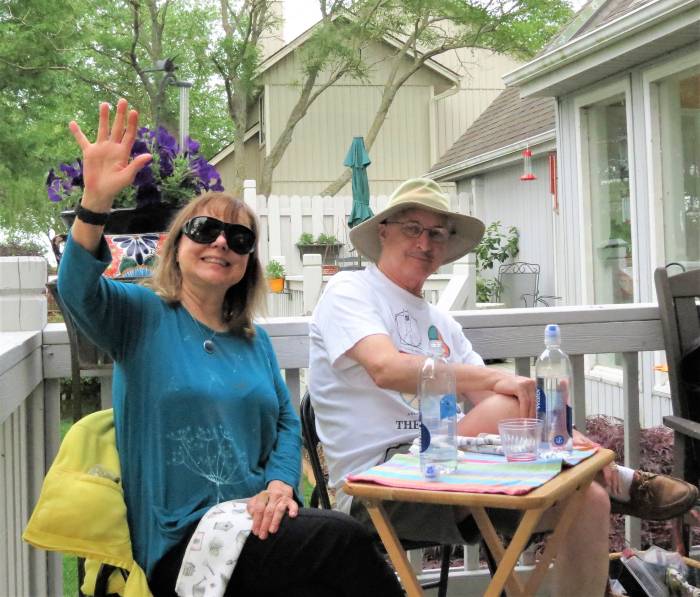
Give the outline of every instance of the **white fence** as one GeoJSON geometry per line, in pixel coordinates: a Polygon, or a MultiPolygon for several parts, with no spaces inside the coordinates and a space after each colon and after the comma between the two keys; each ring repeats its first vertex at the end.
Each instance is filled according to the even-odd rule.
{"type": "MultiPolygon", "coordinates": [[[[339,196],[329,197],[316,196],[256,195],[255,180],[245,180],[244,200],[258,215],[260,222],[260,256],[264,265],[270,258],[281,256],[286,258],[285,266],[288,274],[294,275],[301,274],[302,264],[296,245],[302,233],[309,232],[315,238],[322,233],[334,235],[345,246],[341,257],[352,255],[349,252],[352,248],[349,242],[347,221],[352,209],[352,196],[339,196]]],[[[469,194],[462,193],[451,197],[453,209],[462,213],[469,213],[469,194]]],[[[389,196],[371,196],[370,207],[375,214],[385,207],[389,196]]]]}

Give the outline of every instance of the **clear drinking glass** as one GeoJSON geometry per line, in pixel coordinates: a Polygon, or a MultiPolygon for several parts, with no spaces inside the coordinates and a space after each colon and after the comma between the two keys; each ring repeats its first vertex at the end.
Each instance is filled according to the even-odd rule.
{"type": "Polygon", "coordinates": [[[498,426],[502,445],[507,461],[514,462],[535,461],[538,457],[542,432],[542,420],[531,418],[515,418],[499,421],[498,426]]]}

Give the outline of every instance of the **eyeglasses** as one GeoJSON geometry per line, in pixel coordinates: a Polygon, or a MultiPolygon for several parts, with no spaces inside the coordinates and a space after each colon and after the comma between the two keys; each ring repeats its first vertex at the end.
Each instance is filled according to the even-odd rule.
{"type": "Polygon", "coordinates": [[[182,232],[192,241],[201,244],[209,244],[215,241],[223,231],[227,244],[231,250],[240,255],[250,254],[254,251],[256,238],[254,232],[245,226],[238,224],[232,224],[223,222],[215,218],[206,216],[197,216],[187,221],[182,228],[182,232]]]}
{"type": "Polygon", "coordinates": [[[417,238],[421,236],[424,231],[427,231],[429,240],[437,244],[442,244],[446,243],[453,232],[443,226],[426,227],[416,221],[393,221],[385,220],[384,224],[397,224],[401,226],[401,231],[407,238],[417,238]]]}

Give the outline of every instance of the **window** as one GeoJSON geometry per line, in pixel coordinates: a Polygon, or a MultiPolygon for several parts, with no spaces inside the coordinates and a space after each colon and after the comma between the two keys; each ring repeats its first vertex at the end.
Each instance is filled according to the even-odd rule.
{"type": "Polygon", "coordinates": [[[656,85],[658,96],[658,128],[660,135],[661,199],[662,205],[664,259],[666,263],[677,262],[687,269],[700,268],[700,64],[658,81],[656,85]]]}
{"type": "Polygon", "coordinates": [[[581,111],[583,139],[583,147],[586,157],[583,176],[586,180],[589,196],[591,232],[591,251],[593,296],[595,304],[630,303],[634,298],[634,280],[632,268],[633,250],[631,232],[630,187],[629,174],[626,105],[624,93],[583,107],[581,111]]]}

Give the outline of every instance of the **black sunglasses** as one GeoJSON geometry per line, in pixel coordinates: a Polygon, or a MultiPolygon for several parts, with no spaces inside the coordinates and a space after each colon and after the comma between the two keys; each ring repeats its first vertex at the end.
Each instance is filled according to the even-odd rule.
{"type": "Polygon", "coordinates": [[[187,221],[182,228],[182,232],[192,241],[201,244],[209,244],[215,241],[223,231],[227,244],[231,250],[240,255],[250,254],[254,251],[256,238],[254,232],[250,229],[242,225],[226,223],[215,218],[207,216],[197,216],[187,221]]]}

